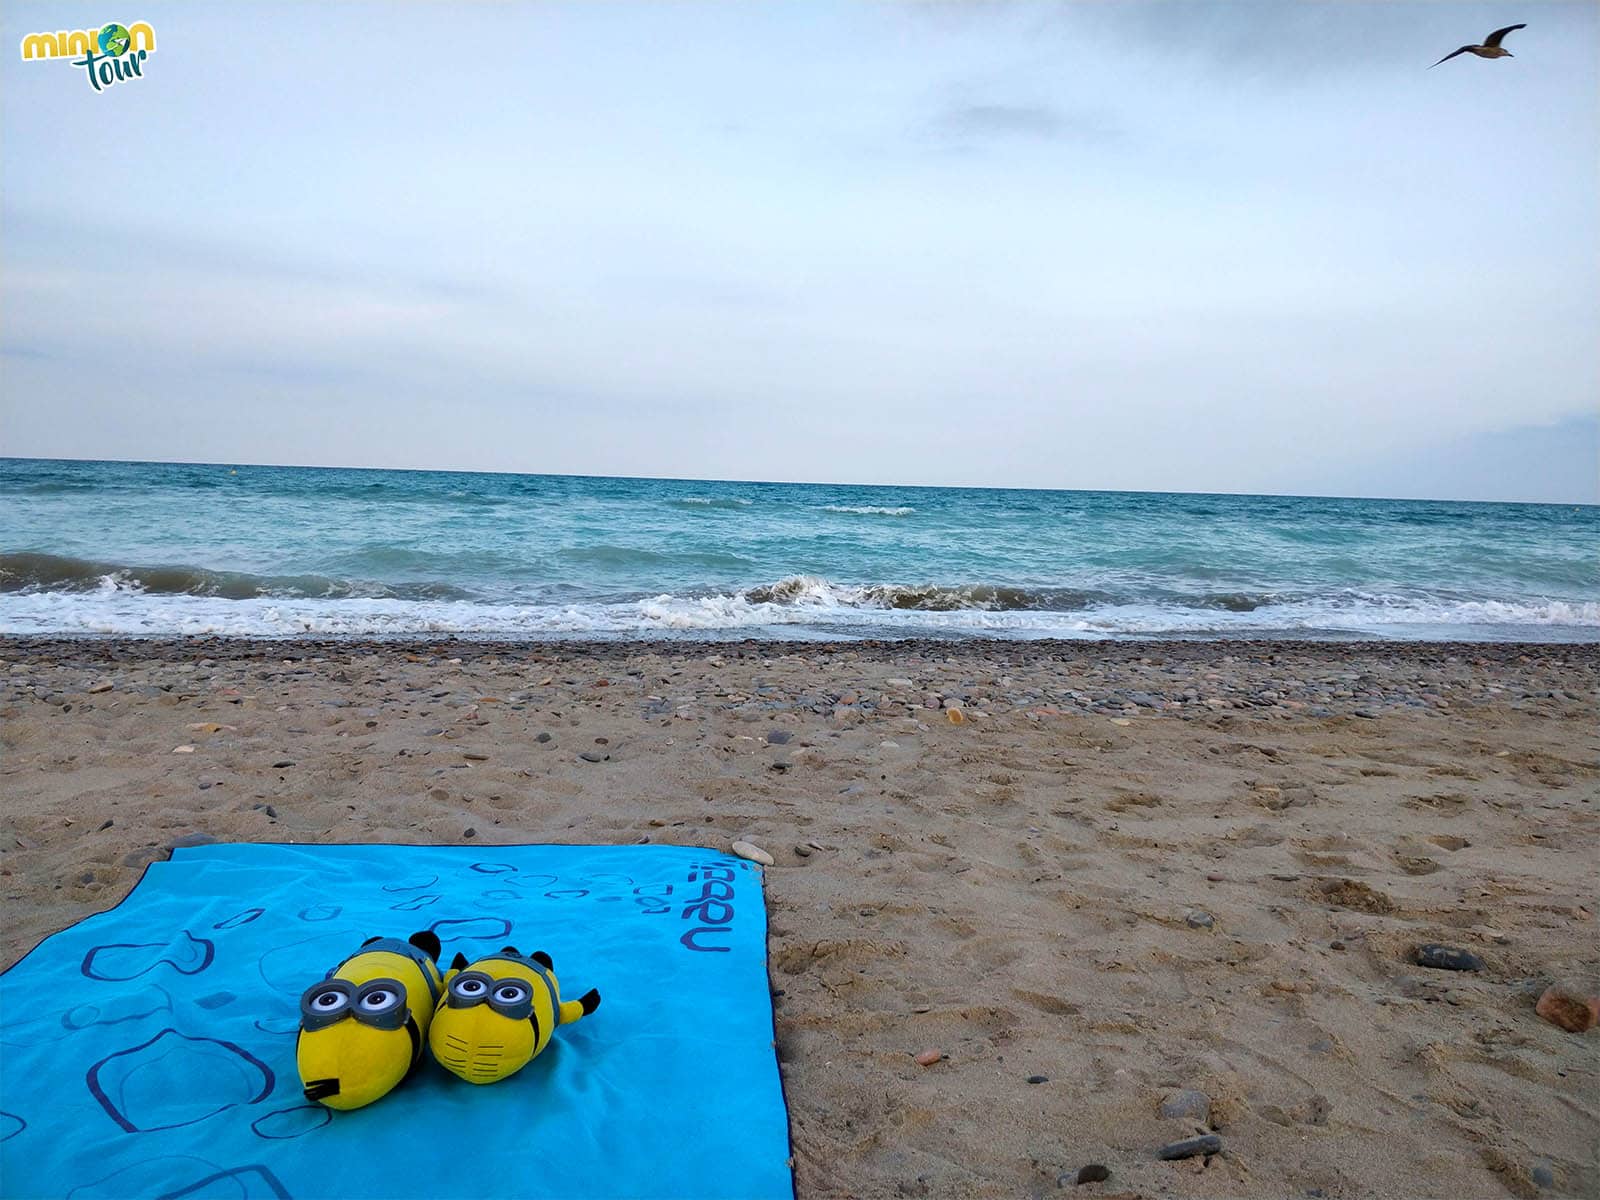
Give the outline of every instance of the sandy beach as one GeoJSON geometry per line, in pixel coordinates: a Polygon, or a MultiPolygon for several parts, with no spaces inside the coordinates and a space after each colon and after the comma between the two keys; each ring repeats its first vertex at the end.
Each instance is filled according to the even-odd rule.
{"type": "Polygon", "coordinates": [[[438,643],[43,641],[0,639],[0,965],[76,919],[111,906],[178,840],[759,844],[777,860],[766,874],[776,1024],[801,1196],[1486,1197],[1600,1194],[1600,1032],[1570,1034],[1536,1017],[1533,1004],[1552,979],[1600,975],[1594,872],[1600,857],[1600,646],[1262,643],[438,643]],[[1436,941],[1480,955],[1481,972],[1419,967],[1415,948],[1436,941]],[[1221,1153],[1161,1162],[1162,1145],[1207,1132],[1221,1138],[1221,1153]],[[1107,1181],[1074,1185],[1087,1164],[1109,1168],[1107,1181]]]}

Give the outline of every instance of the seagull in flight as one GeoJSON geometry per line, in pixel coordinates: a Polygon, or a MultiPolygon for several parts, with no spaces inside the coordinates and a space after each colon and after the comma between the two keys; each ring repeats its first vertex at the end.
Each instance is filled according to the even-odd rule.
{"type": "Polygon", "coordinates": [[[1524,22],[1497,30],[1490,34],[1481,45],[1466,45],[1446,56],[1432,66],[1436,66],[1463,53],[1470,53],[1485,58],[1512,57],[1512,53],[1501,46],[1502,39],[1509,33],[1526,27],[1524,22]]]}

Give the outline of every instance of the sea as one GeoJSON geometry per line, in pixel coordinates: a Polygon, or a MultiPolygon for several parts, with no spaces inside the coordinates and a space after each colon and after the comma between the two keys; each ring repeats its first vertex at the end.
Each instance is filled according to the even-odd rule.
{"type": "Polygon", "coordinates": [[[1324,639],[1600,641],[1600,506],[1199,494],[842,485],[0,458],[0,633],[13,635],[556,639],[832,640],[869,638],[1324,639]]]}

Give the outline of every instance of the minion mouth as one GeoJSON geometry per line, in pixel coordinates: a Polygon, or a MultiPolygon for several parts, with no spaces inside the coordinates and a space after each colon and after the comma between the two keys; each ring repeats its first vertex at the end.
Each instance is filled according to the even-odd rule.
{"type": "Polygon", "coordinates": [[[306,1083],[303,1090],[306,1099],[313,1101],[320,1101],[340,1093],[340,1081],[336,1078],[324,1078],[310,1081],[306,1083]]]}

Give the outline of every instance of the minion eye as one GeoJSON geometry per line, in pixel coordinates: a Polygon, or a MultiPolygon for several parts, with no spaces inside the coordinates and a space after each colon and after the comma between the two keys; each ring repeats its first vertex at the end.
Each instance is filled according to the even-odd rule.
{"type": "Polygon", "coordinates": [[[309,1002],[311,1008],[319,1014],[332,1014],[340,1011],[348,1005],[350,999],[343,991],[331,988],[319,992],[312,996],[309,1002]]]}
{"type": "Polygon", "coordinates": [[[494,991],[493,998],[498,1002],[508,1004],[517,1002],[525,998],[528,994],[527,989],[520,984],[514,983],[501,983],[494,991]]]}
{"type": "Polygon", "coordinates": [[[360,998],[359,1003],[362,1010],[366,1012],[382,1012],[394,1006],[398,1001],[399,997],[395,991],[385,988],[380,988],[367,993],[360,998]]]}
{"type": "Polygon", "coordinates": [[[486,991],[486,985],[482,980],[471,978],[458,980],[454,990],[459,994],[465,997],[474,998],[484,995],[486,991]]]}

